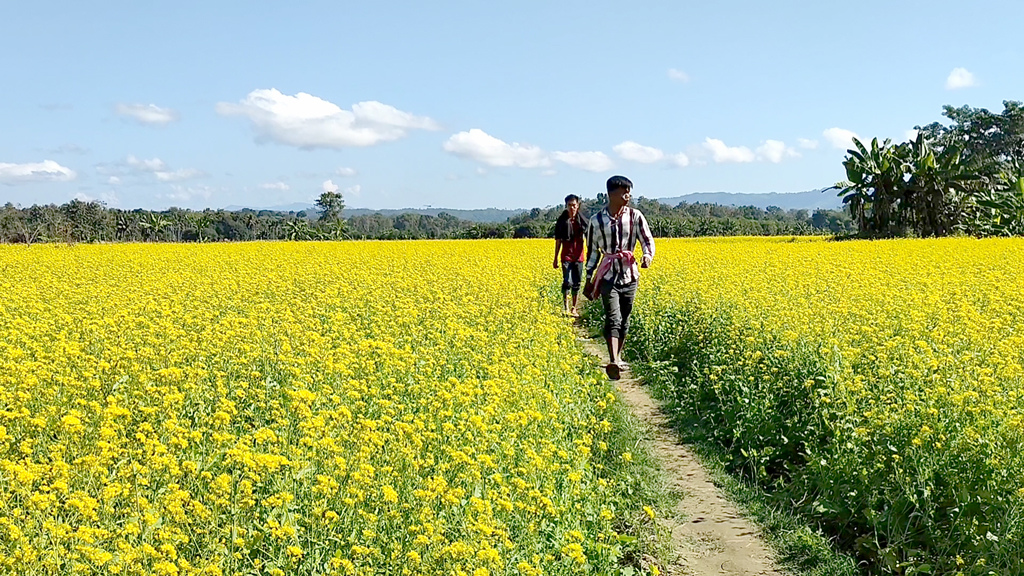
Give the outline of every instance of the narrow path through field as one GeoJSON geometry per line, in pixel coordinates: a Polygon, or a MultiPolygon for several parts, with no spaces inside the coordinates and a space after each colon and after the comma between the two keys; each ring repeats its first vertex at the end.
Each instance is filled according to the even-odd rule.
{"type": "MultiPolygon", "coordinates": [[[[661,519],[662,525],[671,531],[672,543],[676,557],[667,570],[669,574],[701,576],[710,575],[780,576],[784,573],[775,568],[769,551],[754,527],[742,517],[732,503],[724,499],[689,449],[680,443],[666,416],[628,369],[616,384],[624,400],[638,418],[650,426],[652,450],[666,474],[671,489],[683,495],[670,518],[661,519]]],[[[592,339],[581,331],[580,336],[588,353],[601,359],[602,365],[607,364],[607,353],[602,338],[592,339]]]]}

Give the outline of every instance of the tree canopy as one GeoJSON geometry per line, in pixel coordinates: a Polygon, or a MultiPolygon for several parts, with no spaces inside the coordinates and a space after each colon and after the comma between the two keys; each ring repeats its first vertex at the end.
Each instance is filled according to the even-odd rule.
{"type": "Polygon", "coordinates": [[[982,108],[945,106],[943,114],[952,121],[948,126],[938,122],[919,127],[916,139],[895,145],[890,140],[863,142],[857,139],[843,162],[848,180],[836,184],[861,236],[945,236],[958,233],[980,236],[1024,234],[1024,106],[1019,102],[1005,101],[1003,113],[996,114],[982,108]]]}

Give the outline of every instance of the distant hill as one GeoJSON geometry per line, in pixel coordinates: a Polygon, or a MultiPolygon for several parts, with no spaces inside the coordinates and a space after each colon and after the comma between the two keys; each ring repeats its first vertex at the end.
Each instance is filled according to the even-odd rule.
{"type": "Polygon", "coordinates": [[[404,209],[379,210],[360,208],[351,208],[345,207],[344,216],[349,217],[374,214],[379,213],[385,216],[393,217],[401,214],[412,213],[423,215],[436,216],[441,213],[445,213],[460,219],[481,223],[496,223],[505,222],[509,218],[527,211],[526,209],[501,209],[493,208],[468,210],[437,208],[419,209],[408,208],[404,209]]]}
{"type": "MultiPolygon", "coordinates": [[[[431,208],[417,209],[413,208],[397,209],[383,209],[353,208],[346,207],[342,213],[345,218],[356,216],[372,215],[378,213],[388,217],[392,217],[402,214],[413,213],[423,215],[436,216],[443,212],[460,219],[481,223],[496,223],[505,222],[509,218],[527,211],[526,209],[499,209],[495,208],[464,210],[459,209],[431,208]]],[[[239,211],[247,209],[259,211],[299,212],[304,211],[311,212],[316,210],[314,205],[307,203],[292,203],[283,205],[264,207],[256,207],[232,205],[224,209],[228,211],[239,211]]]]}
{"type": "Polygon", "coordinates": [[[661,203],[674,206],[682,202],[693,203],[705,203],[729,206],[753,206],[764,209],[770,206],[776,206],[785,210],[794,209],[804,209],[808,210],[823,209],[838,209],[843,207],[841,198],[837,196],[837,191],[828,189],[819,189],[810,191],[794,193],[733,193],[721,192],[693,193],[675,197],[661,198],[650,198],[661,203]]]}
{"type": "Polygon", "coordinates": [[[224,208],[225,210],[230,211],[252,210],[259,211],[296,212],[315,210],[314,204],[298,202],[289,204],[264,207],[230,205],[224,208]]]}
{"type": "MultiPolygon", "coordinates": [[[[671,206],[675,206],[682,202],[715,204],[727,206],[753,206],[764,209],[770,206],[776,206],[785,210],[840,209],[843,203],[834,190],[814,190],[795,193],[735,193],[721,192],[693,193],[674,197],[649,199],[671,206]]],[[[388,217],[392,217],[408,213],[433,216],[445,213],[460,219],[478,223],[502,223],[513,217],[528,211],[528,209],[501,209],[493,208],[468,210],[437,208],[375,209],[346,207],[343,212],[344,217],[363,216],[379,213],[388,217]]],[[[224,208],[229,211],[239,211],[244,209],[289,212],[312,211],[316,210],[312,204],[302,202],[260,208],[233,205],[224,208]]]]}

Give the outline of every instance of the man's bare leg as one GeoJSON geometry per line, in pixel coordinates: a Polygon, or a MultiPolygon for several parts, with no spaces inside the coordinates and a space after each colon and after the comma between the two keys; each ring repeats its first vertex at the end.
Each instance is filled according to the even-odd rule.
{"type": "Polygon", "coordinates": [[[573,294],[572,295],[572,306],[570,314],[573,316],[579,316],[578,303],[579,296],[578,292],[573,294]]]}
{"type": "Polygon", "coordinates": [[[607,345],[609,354],[609,361],[614,364],[618,364],[620,351],[621,350],[620,339],[615,337],[609,337],[607,341],[607,345]]]}
{"type": "Polygon", "coordinates": [[[606,368],[606,372],[611,379],[616,380],[619,378],[620,372],[619,361],[620,339],[615,337],[609,337],[607,340],[607,344],[609,355],[609,363],[606,368]]]}

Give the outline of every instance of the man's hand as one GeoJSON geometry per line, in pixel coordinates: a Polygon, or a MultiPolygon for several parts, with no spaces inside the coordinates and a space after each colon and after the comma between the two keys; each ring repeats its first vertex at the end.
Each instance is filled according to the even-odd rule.
{"type": "Polygon", "coordinates": [[[644,255],[642,258],[641,267],[645,269],[649,267],[652,261],[652,257],[648,255],[644,255]]]}
{"type": "Polygon", "coordinates": [[[553,268],[557,269],[558,267],[559,269],[559,262],[557,257],[556,257],[553,262],[553,268]]]}

